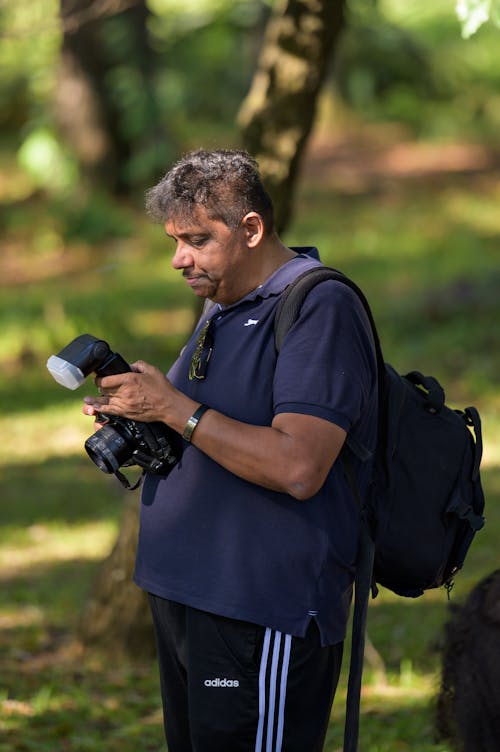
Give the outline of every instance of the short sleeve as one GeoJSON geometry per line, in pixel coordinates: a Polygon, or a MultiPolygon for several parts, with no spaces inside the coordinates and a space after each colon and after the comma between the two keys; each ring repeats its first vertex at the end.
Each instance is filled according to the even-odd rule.
{"type": "Polygon", "coordinates": [[[376,383],[376,362],[370,325],[363,307],[356,294],[345,285],[333,279],[321,283],[311,290],[303,304],[298,318],[285,337],[277,361],[274,380],[274,414],[290,412],[312,415],[331,421],[348,431],[358,421],[367,402],[373,394],[376,383]]]}

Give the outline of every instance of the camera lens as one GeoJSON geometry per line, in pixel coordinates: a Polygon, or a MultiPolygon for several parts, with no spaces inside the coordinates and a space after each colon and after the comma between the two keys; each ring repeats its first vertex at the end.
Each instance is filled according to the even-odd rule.
{"type": "Polygon", "coordinates": [[[115,473],[133,454],[134,448],[128,440],[111,425],[105,425],[94,434],[87,439],[84,446],[91,460],[104,472],[108,474],[115,473]]]}

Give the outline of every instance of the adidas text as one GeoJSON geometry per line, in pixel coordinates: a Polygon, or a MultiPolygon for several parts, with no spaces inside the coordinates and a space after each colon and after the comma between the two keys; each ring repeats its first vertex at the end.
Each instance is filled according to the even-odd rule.
{"type": "Polygon", "coordinates": [[[239,687],[239,680],[234,680],[223,678],[224,679],[218,678],[213,679],[208,679],[203,682],[206,687],[225,687],[234,688],[239,687]]]}

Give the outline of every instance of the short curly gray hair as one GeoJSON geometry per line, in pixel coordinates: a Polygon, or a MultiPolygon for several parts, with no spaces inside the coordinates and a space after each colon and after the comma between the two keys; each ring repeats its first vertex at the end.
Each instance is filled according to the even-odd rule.
{"type": "Polygon", "coordinates": [[[198,205],[204,207],[210,219],[222,221],[232,229],[236,229],[240,224],[243,217],[250,211],[255,211],[262,216],[266,233],[272,232],[274,227],[273,207],[272,202],[263,185],[259,172],[257,161],[246,152],[241,150],[196,150],[185,155],[171,168],[159,182],[146,193],[146,212],[155,221],[163,223],[174,217],[184,217],[192,215],[198,205]]]}

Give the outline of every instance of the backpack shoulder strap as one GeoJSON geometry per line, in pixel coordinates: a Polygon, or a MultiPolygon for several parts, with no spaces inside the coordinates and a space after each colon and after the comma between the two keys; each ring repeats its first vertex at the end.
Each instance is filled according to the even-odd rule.
{"type": "MultiPolygon", "coordinates": [[[[307,270],[298,275],[285,289],[282,293],[276,309],[274,324],[274,335],[276,352],[280,352],[285,336],[298,317],[302,306],[309,292],[318,284],[327,280],[338,281],[350,288],[357,296],[363,307],[370,324],[376,357],[377,371],[379,415],[378,426],[378,443],[383,442],[387,430],[384,411],[380,409],[384,402],[386,391],[387,380],[386,367],[376,326],[370,306],[364,294],[357,284],[343,273],[337,269],[325,266],[318,266],[307,270]]],[[[366,451],[350,436],[348,443],[355,455],[362,459],[367,459],[366,451]]]]}
{"type": "Polygon", "coordinates": [[[376,352],[379,375],[384,373],[384,360],[377,330],[369,304],[364,294],[354,281],[338,270],[330,267],[319,266],[307,270],[301,274],[286,287],[282,294],[276,309],[274,331],[276,351],[279,352],[286,334],[297,319],[304,301],[310,291],[318,284],[326,280],[338,281],[347,286],[357,295],[364,308],[370,324],[376,352]]]}

